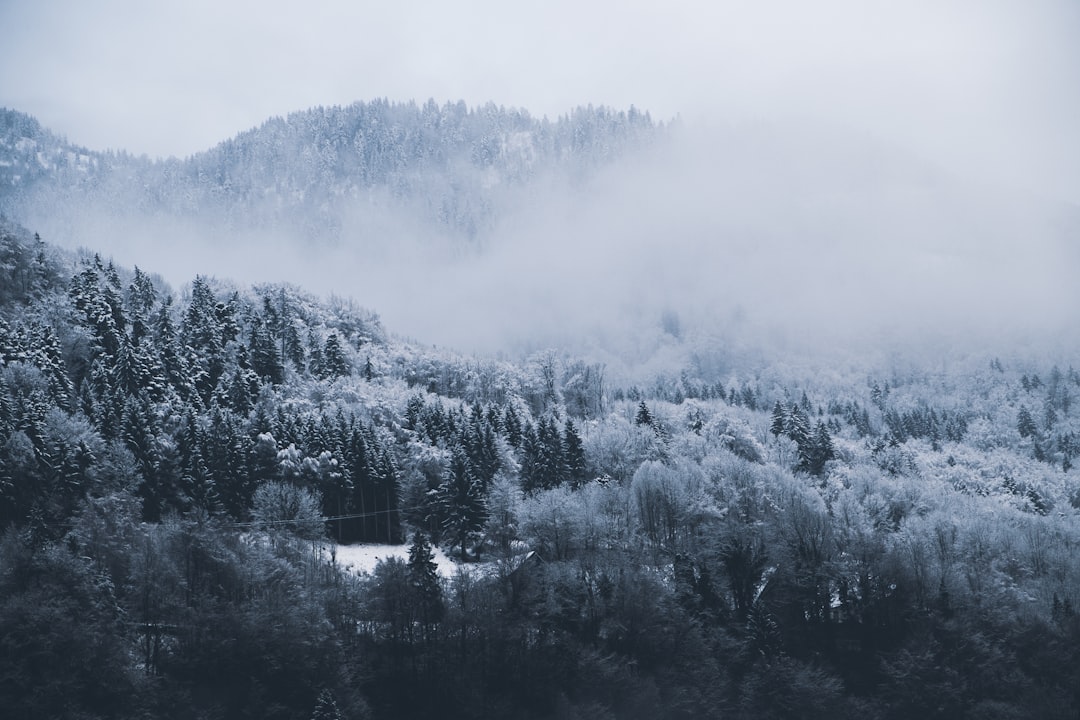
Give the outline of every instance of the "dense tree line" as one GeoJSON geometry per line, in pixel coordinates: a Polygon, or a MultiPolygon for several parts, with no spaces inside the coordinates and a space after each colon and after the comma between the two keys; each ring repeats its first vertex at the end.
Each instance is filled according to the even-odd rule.
{"type": "Polygon", "coordinates": [[[994,358],[935,379],[900,372],[809,382],[778,366],[725,376],[682,374],[609,390],[602,367],[544,352],[519,363],[456,356],[392,339],[372,314],[339,300],[321,302],[290,286],[239,288],[200,276],[179,294],[140,269],[127,270],[95,256],[68,257],[16,227],[0,231],[0,701],[9,717],[832,717],[1075,717],[1079,707],[1080,483],[1075,471],[1077,371],[994,358]],[[350,572],[336,562],[341,545],[358,542],[409,543],[408,560],[382,560],[370,574],[350,572]],[[439,575],[436,548],[459,561],[456,574],[439,575]]]}

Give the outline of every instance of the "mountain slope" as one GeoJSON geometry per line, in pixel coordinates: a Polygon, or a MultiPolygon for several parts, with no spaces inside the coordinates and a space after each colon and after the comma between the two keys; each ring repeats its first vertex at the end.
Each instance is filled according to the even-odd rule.
{"type": "Polygon", "coordinates": [[[663,128],[635,109],[620,113],[603,107],[580,108],[554,121],[535,119],[523,110],[488,105],[470,110],[465,104],[395,103],[380,100],[343,107],[316,108],[273,119],[188,159],[151,160],[122,153],[86,151],[41,128],[33,118],[10,110],[0,111],[0,211],[35,227],[79,232],[80,219],[89,213],[118,216],[153,215],[213,222],[229,228],[264,229],[287,227],[313,241],[338,241],[356,223],[371,226],[364,216],[405,214],[417,217],[427,226],[460,242],[475,242],[492,226],[505,196],[521,190],[549,172],[571,180],[654,138],[663,128]]]}
{"type": "Polygon", "coordinates": [[[651,387],[608,388],[603,369],[549,353],[518,363],[462,357],[389,338],[376,317],[343,301],[321,302],[292,286],[237,287],[199,277],[178,297],[151,277],[93,256],[73,257],[0,220],[0,701],[10,717],[318,717],[339,704],[348,717],[520,717],[692,717],[781,718],[798,705],[814,718],[886,718],[924,715],[1074,718],[1079,705],[1080,477],[1073,463],[1080,454],[1079,372],[1045,357],[960,357],[956,366],[838,366],[803,376],[787,362],[741,366],[719,379],[674,372],[651,387]],[[400,542],[410,536],[409,561],[388,557],[364,577],[345,571],[334,541],[400,542]],[[450,579],[440,579],[431,557],[433,543],[468,563],[450,579]]]}

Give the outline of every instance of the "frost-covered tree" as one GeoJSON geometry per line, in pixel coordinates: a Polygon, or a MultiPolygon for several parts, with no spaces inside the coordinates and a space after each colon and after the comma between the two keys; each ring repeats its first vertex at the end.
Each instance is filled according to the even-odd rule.
{"type": "Polygon", "coordinates": [[[442,483],[437,490],[436,496],[443,529],[458,547],[461,560],[466,562],[468,548],[482,528],[486,518],[486,513],[481,483],[476,477],[465,452],[459,448],[454,448],[444,474],[442,483]]]}
{"type": "Polygon", "coordinates": [[[325,534],[324,524],[321,512],[321,499],[317,491],[302,488],[287,482],[279,481],[270,481],[262,484],[255,490],[252,500],[252,516],[259,527],[277,535],[293,535],[299,538],[310,540],[321,539],[325,534]]]}
{"type": "Polygon", "coordinates": [[[351,368],[342,348],[340,339],[337,334],[332,332],[327,337],[321,356],[320,376],[331,379],[347,376],[351,374],[351,368]]]}

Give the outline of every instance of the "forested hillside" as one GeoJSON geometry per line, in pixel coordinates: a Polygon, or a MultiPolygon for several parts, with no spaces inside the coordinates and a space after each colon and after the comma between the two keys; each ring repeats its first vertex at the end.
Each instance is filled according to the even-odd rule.
{"type": "Polygon", "coordinates": [[[586,717],[1075,718],[1080,707],[1080,477],[1073,465],[1080,454],[1080,374],[1063,358],[959,355],[934,368],[900,357],[882,366],[805,370],[789,359],[672,370],[644,386],[615,386],[602,366],[549,351],[516,361],[469,357],[396,339],[373,313],[341,298],[318,299],[291,285],[238,286],[203,276],[174,289],[143,269],[118,267],[96,254],[67,254],[8,221],[0,233],[0,697],[5,717],[586,717]],[[347,573],[335,561],[338,543],[410,543],[409,562],[385,560],[369,575],[347,573]],[[431,561],[431,543],[461,561],[455,577],[439,577],[431,561]]]}
{"type": "Polygon", "coordinates": [[[75,146],[41,127],[35,119],[12,110],[0,110],[0,210],[12,218],[84,239],[89,217],[196,220],[203,226],[282,231],[320,245],[385,231],[386,222],[411,215],[428,233],[443,232],[451,243],[474,247],[490,229],[507,200],[551,175],[570,183],[628,150],[645,145],[663,130],[644,112],[583,107],[555,120],[532,118],[526,111],[492,105],[469,109],[465,104],[393,103],[381,100],[342,107],[316,108],[275,118],[195,156],[153,160],[116,151],[98,152],[75,146]]]}

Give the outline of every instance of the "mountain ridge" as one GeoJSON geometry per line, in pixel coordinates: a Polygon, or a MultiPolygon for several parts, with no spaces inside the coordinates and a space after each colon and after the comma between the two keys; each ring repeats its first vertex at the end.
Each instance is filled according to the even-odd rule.
{"type": "Polygon", "coordinates": [[[498,216],[499,196],[526,185],[547,171],[573,179],[662,133],[665,127],[631,106],[627,112],[592,106],[577,108],[554,121],[533,119],[527,111],[493,104],[471,109],[463,103],[394,103],[378,100],[345,106],[315,107],[272,118],[187,159],[151,159],[121,151],[94,151],[72,144],[44,127],[31,116],[10,109],[0,111],[0,211],[32,226],[70,206],[75,209],[67,214],[85,215],[92,207],[122,216],[138,210],[182,218],[209,217],[229,228],[291,225],[303,216],[299,229],[307,236],[339,239],[349,214],[401,209],[459,240],[474,243],[498,216]]]}

